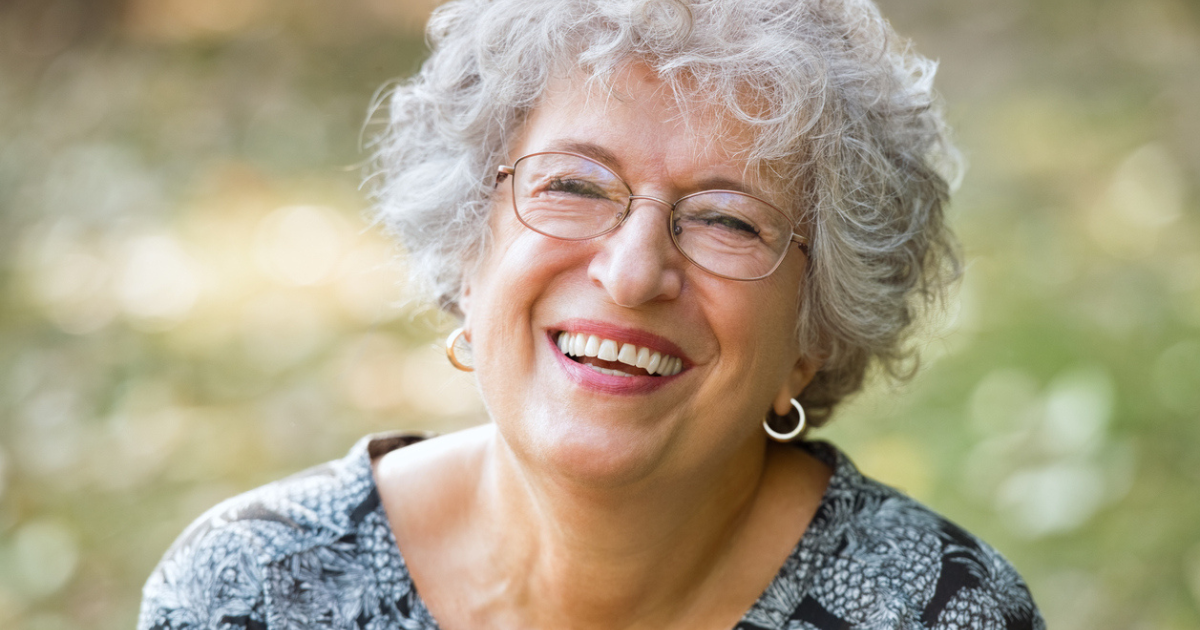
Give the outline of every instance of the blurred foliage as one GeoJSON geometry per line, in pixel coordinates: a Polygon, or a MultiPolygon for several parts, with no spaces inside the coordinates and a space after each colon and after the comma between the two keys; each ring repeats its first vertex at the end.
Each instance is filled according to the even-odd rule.
{"type": "MultiPolygon", "coordinates": [[[[9,0],[0,11],[0,628],[132,628],[143,580],[181,528],[219,499],[341,454],[363,433],[392,428],[451,430],[482,420],[471,380],[447,366],[434,345],[449,322],[409,297],[391,245],[369,224],[360,185],[362,124],[378,86],[414,70],[425,52],[420,30],[430,3],[392,0],[9,0]]],[[[913,383],[899,390],[881,382],[848,405],[824,435],[846,448],[866,471],[913,494],[993,543],[1022,570],[1053,629],[1194,628],[1200,625],[1200,222],[1195,183],[1200,172],[1200,5],[1183,0],[1083,1],[885,0],[882,10],[925,54],[941,59],[940,85],[971,167],[952,210],[970,264],[955,307],[925,335],[925,367],[913,383]]]]}

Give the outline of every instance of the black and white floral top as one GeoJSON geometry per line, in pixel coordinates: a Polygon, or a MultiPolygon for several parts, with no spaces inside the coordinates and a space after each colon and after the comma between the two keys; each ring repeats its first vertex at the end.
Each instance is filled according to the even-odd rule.
{"type": "MultiPolygon", "coordinates": [[[[365,437],[344,457],[220,503],[187,529],[167,553],[145,586],[138,629],[274,629],[435,630],[438,626],[416,592],[378,496],[370,460],[421,438],[415,436],[393,435],[365,437]]],[[[800,445],[835,469],[816,515],[774,580],[736,626],[734,630],[938,629],[1045,629],[1022,578],[994,549],[899,492],[862,476],[844,454],[825,442],[808,442],[800,445]]]]}

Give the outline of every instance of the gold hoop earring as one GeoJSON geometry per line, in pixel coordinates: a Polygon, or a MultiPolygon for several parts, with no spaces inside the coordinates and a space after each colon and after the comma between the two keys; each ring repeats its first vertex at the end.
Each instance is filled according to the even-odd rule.
{"type": "Polygon", "coordinates": [[[785,417],[790,418],[794,415],[790,412],[785,416],[778,416],[773,410],[769,410],[766,417],[763,422],[763,428],[770,438],[778,442],[785,443],[791,442],[802,435],[806,428],[806,415],[804,409],[796,399],[792,398],[790,401],[792,408],[797,412],[798,418],[795,428],[785,433],[781,433],[772,428],[771,421],[776,418],[785,417]]]}
{"type": "Polygon", "coordinates": [[[458,370],[466,372],[473,372],[475,368],[464,363],[457,358],[456,353],[456,349],[459,339],[465,336],[465,332],[464,328],[460,327],[451,332],[445,343],[445,349],[446,355],[451,364],[458,370]]]}

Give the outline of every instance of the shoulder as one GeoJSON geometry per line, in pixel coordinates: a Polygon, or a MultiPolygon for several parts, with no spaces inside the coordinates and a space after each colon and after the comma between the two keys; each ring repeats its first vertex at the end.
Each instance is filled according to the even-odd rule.
{"type": "Polygon", "coordinates": [[[806,598],[793,612],[818,618],[836,619],[857,626],[888,628],[988,629],[1045,628],[1021,575],[995,549],[918,502],[893,489],[860,474],[846,456],[828,444],[816,443],[807,446],[814,455],[832,465],[835,471],[821,505],[798,551],[807,549],[811,573],[806,598]]]}
{"type": "Polygon", "coordinates": [[[371,474],[368,441],[364,438],[345,458],[329,462],[222,502],[191,524],[169,549],[145,585],[139,628],[196,628],[257,627],[266,617],[264,597],[272,574],[269,568],[317,549],[327,549],[353,535],[360,522],[379,505],[371,474]]]}
{"type": "Polygon", "coordinates": [[[391,449],[376,460],[375,475],[382,501],[389,515],[397,519],[399,530],[413,535],[419,541],[439,538],[455,525],[456,518],[449,521],[441,517],[459,513],[469,497],[477,494],[482,462],[486,459],[495,428],[491,423],[428,439],[404,448],[391,449]]]}

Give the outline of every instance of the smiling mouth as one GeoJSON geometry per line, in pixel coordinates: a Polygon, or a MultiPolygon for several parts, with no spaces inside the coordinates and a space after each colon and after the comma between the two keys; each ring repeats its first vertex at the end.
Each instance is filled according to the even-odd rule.
{"type": "Polygon", "coordinates": [[[682,371],[683,363],[681,358],[666,354],[633,344],[620,342],[585,333],[573,333],[562,331],[557,334],[556,341],[558,348],[565,356],[598,372],[609,375],[629,377],[636,376],[672,376],[682,371]]]}

